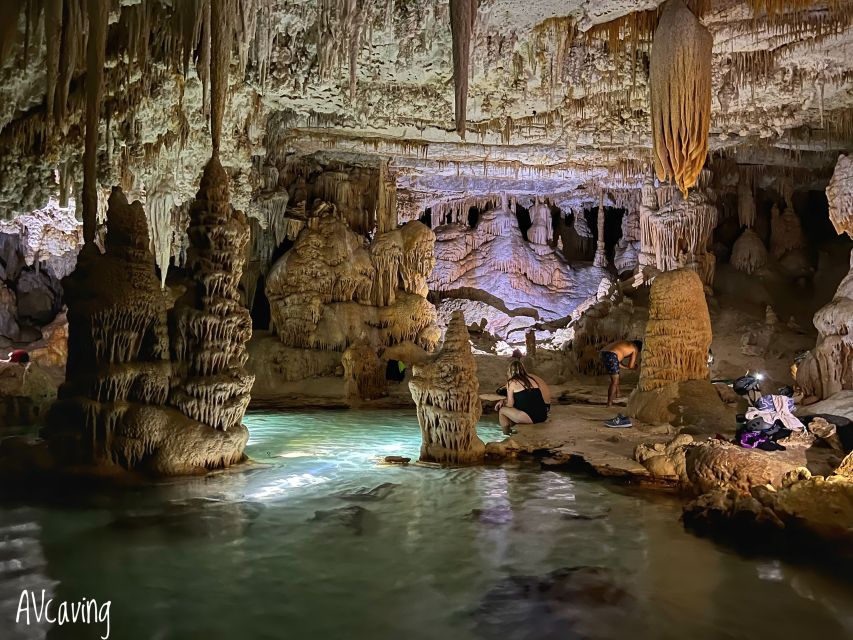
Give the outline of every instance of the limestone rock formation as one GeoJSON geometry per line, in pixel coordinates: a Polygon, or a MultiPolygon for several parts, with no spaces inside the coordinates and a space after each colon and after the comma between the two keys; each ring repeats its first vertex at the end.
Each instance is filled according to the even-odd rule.
{"type": "Polygon", "coordinates": [[[476,426],[481,414],[481,405],[476,364],[470,349],[468,333],[462,312],[455,312],[446,332],[443,347],[431,362],[414,366],[412,379],[409,385],[415,403],[422,434],[422,442],[420,460],[455,465],[481,462],[485,453],[485,445],[477,435],[476,426]]]}
{"type": "Polygon", "coordinates": [[[853,252],[851,252],[850,263],[850,271],[842,281],[832,301],[814,315],[814,324],[818,331],[817,343],[797,369],[797,381],[807,397],[818,399],[828,398],[839,391],[853,389],[853,252]]]}
{"type": "Polygon", "coordinates": [[[717,489],[703,495],[684,507],[684,521],[687,526],[710,530],[728,529],[738,536],[761,537],[768,542],[775,533],[780,544],[790,545],[796,536],[806,539],[807,544],[816,541],[831,555],[838,554],[849,557],[853,542],[853,480],[844,475],[814,476],[804,467],[788,472],[776,485],[756,484],[746,492],[735,489],[717,489]]]}
{"type": "Polygon", "coordinates": [[[594,302],[602,280],[610,281],[606,270],[594,266],[572,267],[548,245],[550,212],[543,203],[534,204],[535,223],[528,232],[529,242],[525,240],[505,194],[500,197],[500,205],[486,210],[480,215],[475,228],[456,223],[436,227],[435,267],[429,278],[429,287],[451,306],[455,304],[454,298],[465,298],[479,304],[465,304],[466,324],[479,324],[484,317],[487,321],[486,330],[511,344],[524,345],[524,333],[535,322],[550,322],[569,318],[580,305],[594,302]],[[529,236],[532,230],[536,240],[529,236]]]}
{"type": "Polygon", "coordinates": [[[296,348],[342,351],[364,336],[374,347],[387,346],[406,341],[415,343],[428,350],[433,349],[438,339],[434,308],[426,299],[426,278],[432,268],[433,233],[419,222],[411,222],[400,228],[377,236],[369,247],[363,238],[350,229],[343,217],[333,206],[321,202],[315,209],[305,229],[300,232],[293,247],[270,270],[266,285],[266,293],[270,301],[273,326],[284,344],[296,348]]]}
{"type": "Polygon", "coordinates": [[[651,118],[655,168],[659,180],[672,179],[686,198],[688,189],[694,185],[704,164],[708,149],[708,135],[711,118],[711,90],[713,37],[707,29],[681,0],[667,0],[654,36],[650,64],[649,78],[651,98],[651,118]]]}
{"type": "Polygon", "coordinates": [[[98,469],[100,473],[134,469],[160,474],[192,473],[239,462],[249,434],[240,423],[227,432],[193,419],[168,404],[173,383],[183,381],[182,372],[172,369],[167,313],[171,300],[161,289],[154,271],[154,261],[149,249],[145,215],[138,200],[130,206],[120,189],[114,189],[109,202],[106,251],[102,256],[94,244],[87,244],[80,253],[77,268],[64,282],[68,304],[69,339],[66,381],[60,388],[58,402],[53,406],[44,433],[58,462],[66,466],[98,469]]]}
{"type": "Polygon", "coordinates": [[[10,427],[40,424],[57,396],[57,384],[45,370],[36,362],[32,362],[27,365],[0,362],[0,425],[10,427]]]}
{"type": "Polygon", "coordinates": [[[736,269],[747,274],[752,274],[763,268],[767,262],[768,253],[766,248],[760,237],[751,229],[747,227],[738,238],[733,247],[730,262],[736,269]]]}
{"type": "Polygon", "coordinates": [[[233,209],[229,200],[228,177],[215,155],[204,168],[199,191],[190,208],[188,266],[191,282],[186,284],[186,291],[176,302],[171,314],[172,338],[172,353],[177,363],[181,381],[170,390],[170,402],[189,417],[224,432],[239,427],[249,400],[254,377],[246,371],[245,366],[248,357],[245,346],[251,335],[251,322],[248,310],[242,306],[238,289],[245,259],[245,248],[249,238],[249,230],[244,216],[233,209]]]}
{"type": "Polygon", "coordinates": [[[708,193],[701,188],[695,189],[684,199],[679,192],[672,194],[670,200],[659,205],[660,199],[650,187],[643,187],[643,204],[640,209],[641,241],[641,255],[640,264],[653,266],[661,272],[687,267],[697,272],[703,283],[710,286],[713,282],[715,256],[708,249],[713,231],[718,221],[718,212],[708,193]]]}
{"type": "Polygon", "coordinates": [[[853,238],[853,155],[841,155],[838,159],[832,178],[826,190],[827,198],[829,205],[829,216],[837,232],[841,234],[846,232],[849,236],[853,238]]]}
{"type": "Polygon", "coordinates": [[[710,318],[702,284],[697,274],[688,268],[659,274],[652,283],[649,307],[649,319],[646,329],[642,354],[639,391],[650,391],[678,382],[708,379],[707,355],[712,339],[710,318]]]}

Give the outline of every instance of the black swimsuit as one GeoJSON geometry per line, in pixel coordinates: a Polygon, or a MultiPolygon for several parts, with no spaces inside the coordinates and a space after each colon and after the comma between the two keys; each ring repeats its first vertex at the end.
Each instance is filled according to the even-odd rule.
{"type": "Polygon", "coordinates": [[[517,409],[526,413],[531,419],[533,423],[540,423],[547,420],[549,406],[545,402],[540,388],[531,388],[513,392],[514,399],[513,408],[517,409]]]}

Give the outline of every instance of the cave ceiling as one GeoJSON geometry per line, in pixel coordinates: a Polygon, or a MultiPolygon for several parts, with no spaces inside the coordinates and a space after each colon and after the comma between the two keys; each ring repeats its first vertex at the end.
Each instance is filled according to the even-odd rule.
{"type": "MultiPolygon", "coordinates": [[[[388,161],[403,201],[420,208],[442,199],[510,192],[553,195],[557,202],[577,191],[636,189],[650,172],[648,56],[661,2],[654,0],[481,0],[472,37],[465,139],[456,132],[448,0],[227,0],[235,13],[235,39],[221,157],[232,179],[233,203],[251,213],[266,163],[307,155],[320,161],[370,165],[388,161]]],[[[769,167],[767,176],[806,171],[815,184],[826,184],[838,154],[853,148],[853,1],[707,0],[690,3],[714,38],[710,160],[769,167]]],[[[167,0],[120,1],[111,6],[99,159],[101,185],[120,184],[138,198],[168,177],[179,203],[196,192],[198,172],[211,153],[203,81],[192,62],[203,53],[191,49],[186,71],[179,60],[173,4],[167,0]]],[[[46,116],[47,58],[45,23],[36,10],[17,13],[17,33],[3,35],[0,95],[0,206],[4,216],[37,208],[57,191],[56,176],[63,172],[79,188],[84,104],[85,55],[72,67],[66,111],[60,120],[46,116]]]]}

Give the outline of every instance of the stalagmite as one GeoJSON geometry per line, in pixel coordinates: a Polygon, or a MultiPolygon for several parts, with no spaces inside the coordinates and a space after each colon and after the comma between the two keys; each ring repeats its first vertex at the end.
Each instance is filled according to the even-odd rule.
{"type": "Polygon", "coordinates": [[[476,426],[481,414],[481,405],[476,363],[471,352],[468,333],[463,314],[458,311],[453,314],[446,333],[443,347],[431,362],[413,366],[413,377],[409,385],[415,403],[422,434],[420,461],[454,465],[475,464],[482,461],[486,447],[477,435],[476,426]]]}
{"type": "Polygon", "coordinates": [[[228,177],[215,155],[205,167],[199,191],[190,208],[188,266],[190,274],[185,295],[177,301],[172,312],[172,352],[187,376],[170,391],[170,402],[188,416],[221,431],[239,428],[249,400],[254,377],[245,371],[247,356],[245,345],[251,335],[251,321],[248,310],[241,305],[238,288],[245,261],[245,248],[249,238],[249,229],[243,214],[234,210],[229,201],[228,177]]]}
{"type": "Polygon", "coordinates": [[[374,349],[362,341],[351,346],[342,354],[341,363],[344,369],[345,391],[348,400],[352,403],[380,398],[386,394],[386,388],[385,371],[374,349]]]}
{"type": "Polygon", "coordinates": [[[771,211],[771,226],[770,251],[774,257],[778,259],[795,250],[802,248],[804,244],[804,238],[799,218],[789,203],[780,216],[778,206],[774,204],[771,211]]]}
{"type": "Polygon", "coordinates": [[[453,75],[455,91],[455,118],[456,130],[464,140],[465,136],[467,113],[467,101],[472,34],[476,18],[479,0],[449,0],[450,6],[453,58],[453,75]]]}
{"type": "Polygon", "coordinates": [[[608,263],[605,251],[604,228],[604,224],[605,214],[603,204],[603,194],[597,210],[597,244],[594,259],[595,266],[606,267],[608,263]]]}
{"type": "Polygon", "coordinates": [[[711,344],[711,324],[702,283],[696,273],[685,269],[658,274],[651,286],[649,309],[649,319],[645,333],[638,390],[651,391],[673,383],[708,379],[707,354],[711,344]]]}
{"type": "Polygon", "coordinates": [[[547,245],[552,239],[553,233],[550,207],[537,197],[535,204],[530,210],[531,226],[528,230],[527,235],[530,242],[539,245],[547,245]]]}
{"type": "Polygon", "coordinates": [[[81,469],[94,468],[97,475],[133,470],[163,475],[197,473],[239,462],[249,434],[242,425],[225,434],[166,405],[173,383],[181,380],[183,373],[171,362],[167,316],[168,296],[162,294],[156,278],[143,207],[137,200],[130,206],[120,189],[115,188],[109,200],[105,254],[101,254],[92,242],[82,248],[74,274],[64,280],[69,324],[66,382],[62,385],[57,404],[51,410],[44,434],[58,462],[81,469]]]}
{"type": "Polygon", "coordinates": [[[656,173],[660,180],[673,180],[686,198],[688,189],[695,184],[707,156],[711,108],[711,73],[713,38],[709,32],[681,0],[667,0],[655,34],[652,49],[649,74],[653,155],[656,173]]]}
{"type": "MultiPolygon", "coordinates": [[[[817,312],[814,317],[814,325],[818,332],[818,339],[815,347],[797,369],[797,380],[806,395],[816,399],[826,399],[839,391],[853,389],[853,251],[850,257],[850,270],[839,286],[832,301],[817,312]]],[[[850,223],[853,218],[853,163],[848,156],[841,155],[839,159],[832,179],[826,191],[830,212],[830,217],[837,231],[846,233],[853,239],[853,227],[850,223]]]]}

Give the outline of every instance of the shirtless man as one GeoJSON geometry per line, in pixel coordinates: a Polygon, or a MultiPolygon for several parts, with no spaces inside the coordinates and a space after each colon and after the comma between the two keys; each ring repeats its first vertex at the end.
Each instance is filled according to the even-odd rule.
{"type": "Polygon", "coordinates": [[[607,406],[611,407],[619,394],[620,368],[633,369],[637,366],[642,345],[640,340],[634,341],[619,341],[606,346],[600,353],[601,360],[610,378],[607,406]],[[629,360],[627,366],[622,364],[627,357],[629,360]]]}

